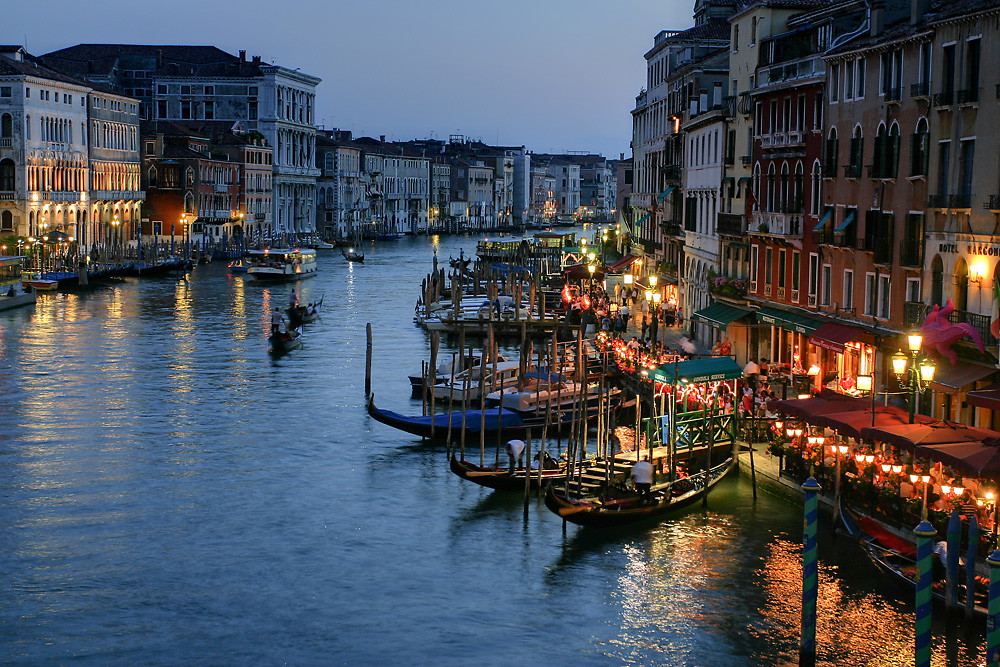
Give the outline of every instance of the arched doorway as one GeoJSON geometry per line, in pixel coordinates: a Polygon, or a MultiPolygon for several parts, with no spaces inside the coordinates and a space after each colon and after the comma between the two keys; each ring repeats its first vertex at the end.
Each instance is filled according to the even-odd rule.
{"type": "Polygon", "coordinates": [[[968,310],[969,272],[967,263],[964,258],[959,258],[956,264],[955,271],[955,291],[953,301],[956,310],[968,310]]]}
{"type": "Polygon", "coordinates": [[[936,254],[932,261],[931,272],[931,305],[942,305],[943,299],[943,262],[941,256],[936,254]]]}

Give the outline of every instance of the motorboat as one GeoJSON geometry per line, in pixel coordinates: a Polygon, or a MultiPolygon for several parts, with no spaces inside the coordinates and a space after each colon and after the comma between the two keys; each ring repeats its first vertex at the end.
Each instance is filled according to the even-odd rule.
{"type": "Polygon", "coordinates": [[[432,392],[435,398],[444,401],[452,400],[456,403],[460,404],[480,398],[482,389],[491,390],[498,390],[516,384],[520,368],[520,361],[497,361],[495,373],[493,362],[487,362],[484,369],[481,364],[473,364],[469,369],[463,370],[433,385],[432,392]]]}
{"type": "Polygon", "coordinates": [[[227,267],[231,273],[246,273],[249,267],[248,263],[241,259],[232,262],[227,265],[227,267]]]}
{"type": "Polygon", "coordinates": [[[248,253],[250,264],[247,273],[257,281],[266,282],[275,282],[297,280],[315,275],[317,270],[316,251],[311,249],[270,248],[262,250],[253,250],[248,253]]]}

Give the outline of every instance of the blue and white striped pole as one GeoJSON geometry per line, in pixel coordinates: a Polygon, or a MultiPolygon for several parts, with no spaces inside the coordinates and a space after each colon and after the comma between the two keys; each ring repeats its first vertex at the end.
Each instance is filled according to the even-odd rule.
{"type": "Polygon", "coordinates": [[[1000,667],[1000,550],[996,550],[985,559],[990,568],[987,628],[987,667],[1000,667]]]}
{"type": "Polygon", "coordinates": [[[931,620],[932,552],[933,538],[937,535],[936,531],[928,521],[924,520],[912,531],[917,539],[917,572],[915,606],[916,618],[915,647],[915,667],[930,667],[931,653],[931,620]]]}
{"type": "Polygon", "coordinates": [[[800,667],[813,667],[816,663],[816,617],[818,594],[818,566],[817,539],[818,493],[822,487],[810,476],[802,486],[805,495],[804,510],[803,560],[802,624],[799,663],[800,667]]]}

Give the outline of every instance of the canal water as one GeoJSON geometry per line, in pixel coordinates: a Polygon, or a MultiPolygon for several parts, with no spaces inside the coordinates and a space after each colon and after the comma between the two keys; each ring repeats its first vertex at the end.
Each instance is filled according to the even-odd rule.
{"type": "MultiPolygon", "coordinates": [[[[264,287],[228,273],[223,263],[200,266],[183,279],[130,280],[79,294],[42,294],[35,309],[0,313],[0,661],[19,663],[145,664],[726,665],[786,665],[796,662],[799,636],[801,507],[764,493],[754,502],[748,481],[730,477],[709,500],[658,525],[596,536],[563,524],[532,497],[525,522],[520,495],[497,494],[462,481],[449,472],[445,452],[370,420],[364,409],[365,323],[374,326],[373,386],[379,406],[418,414],[421,402],[410,399],[407,378],[428,354],[428,336],[411,322],[419,286],[436,249],[441,260],[475,252],[475,238],[411,238],[367,248],[364,265],[348,265],[336,251],[321,255],[319,275],[298,285],[303,301],[323,300],[323,319],[307,327],[304,347],[275,362],[266,354],[269,311],[286,306],[291,285],[264,287]]],[[[834,537],[825,520],[820,535],[819,664],[906,665],[912,662],[913,620],[909,596],[886,585],[856,544],[834,537]]],[[[983,651],[980,637],[937,627],[935,664],[975,664],[983,651]]]]}

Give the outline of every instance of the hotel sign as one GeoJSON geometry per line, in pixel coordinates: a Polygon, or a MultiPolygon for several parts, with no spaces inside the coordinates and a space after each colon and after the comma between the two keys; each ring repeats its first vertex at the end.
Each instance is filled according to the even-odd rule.
{"type": "MultiPolygon", "coordinates": [[[[970,255],[977,255],[995,257],[1000,257],[1000,245],[993,245],[973,242],[965,246],[965,254],[970,255]]],[[[939,243],[938,252],[942,253],[959,254],[961,250],[958,243],[939,243]]]]}

